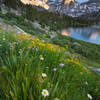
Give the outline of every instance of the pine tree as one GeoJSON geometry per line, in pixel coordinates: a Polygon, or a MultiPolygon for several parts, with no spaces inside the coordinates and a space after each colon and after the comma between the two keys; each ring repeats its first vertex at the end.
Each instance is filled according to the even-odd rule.
{"type": "Polygon", "coordinates": [[[17,5],[17,1],[19,0],[4,0],[4,4],[9,7],[16,9],[17,5]]]}

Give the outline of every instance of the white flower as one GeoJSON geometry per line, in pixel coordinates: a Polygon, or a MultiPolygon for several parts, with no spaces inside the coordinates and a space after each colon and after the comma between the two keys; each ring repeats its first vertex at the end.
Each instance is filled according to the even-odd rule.
{"type": "Polygon", "coordinates": [[[36,50],[37,51],[38,51],[37,47],[36,50]]]}
{"type": "Polygon", "coordinates": [[[40,55],[40,60],[44,60],[44,59],[43,55],[40,55]]]}
{"type": "Polygon", "coordinates": [[[44,89],[42,91],[42,96],[47,97],[45,96],[49,96],[49,94],[48,90],[44,89]]]}
{"type": "Polygon", "coordinates": [[[5,38],[2,39],[5,40],[5,38]]]}
{"type": "Polygon", "coordinates": [[[57,68],[53,68],[53,71],[56,72],[57,70],[57,68]]]}
{"type": "Polygon", "coordinates": [[[59,100],[61,99],[55,98],[53,99],[55,100],[59,100]]]}
{"type": "Polygon", "coordinates": [[[87,94],[88,98],[92,100],[92,96],[89,94],[87,94]]]}
{"type": "Polygon", "coordinates": [[[88,82],[85,82],[85,85],[88,85],[88,82]]]}
{"type": "Polygon", "coordinates": [[[47,75],[44,73],[42,73],[42,77],[45,78],[47,75]]]}
{"type": "Polygon", "coordinates": [[[40,60],[44,60],[44,58],[40,58],[40,60]]]}
{"type": "Polygon", "coordinates": [[[58,65],[62,67],[65,65],[62,63],[60,64],[58,65]]]}

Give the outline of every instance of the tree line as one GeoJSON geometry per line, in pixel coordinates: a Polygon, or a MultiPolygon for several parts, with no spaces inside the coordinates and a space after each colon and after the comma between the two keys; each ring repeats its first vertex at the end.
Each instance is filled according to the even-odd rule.
{"type": "Polygon", "coordinates": [[[50,26],[50,29],[54,30],[63,29],[61,28],[72,27],[70,26],[74,27],[78,27],[78,26],[82,27],[94,24],[94,23],[98,23],[98,21],[96,20],[91,20],[79,18],[73,18],[69,16],[62,14],[62,15],[58,13],[49,12],[42,8],[40,8],[44,10],[43,11],[39,11],[37,8],[37,7],[31,5],[27,5],[23,4],[20,0],[2,0],[3,3],[10,8],[17,9],[15,10],[20,9],[21,12],[23,17],[28,19],[32,21],[36,21],[37,20],[42,26],[43,27],[47,26],[45,25],[50,26]]]}

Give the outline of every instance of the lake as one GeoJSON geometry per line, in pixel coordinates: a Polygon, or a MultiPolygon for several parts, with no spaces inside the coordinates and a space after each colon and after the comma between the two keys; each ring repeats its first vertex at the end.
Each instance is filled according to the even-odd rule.
{"type": "Polygon", "coordinates": [[[89,42],[95,43],[96,44],[100,44],[100,25],[96,25],[98,26],[95,25],[94,26],[86,27],[81,27],[75,28],[71,27],[66,29],[63,29],[61,32],[62,35],[69,36],[79,40],[83,40],[89,42]]]}

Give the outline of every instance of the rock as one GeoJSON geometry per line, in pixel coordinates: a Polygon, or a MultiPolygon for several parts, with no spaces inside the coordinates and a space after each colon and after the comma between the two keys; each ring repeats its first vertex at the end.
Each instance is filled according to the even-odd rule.
{"type": "Polygon", "coordinates": [[[93,68],[94,71],[100,74],[100,69],[98,68],[93,68]]]}
{"type": "Polygon", "coordinates": [[[20,32],[17,33],[21,33],[28,34],[26,32],[17,26],[15,25],[12,26],[20,32]]]}
{"type": "Polygon", "coordinates": [[[50,29],[50,27],[49,26],[45,26],[45,30],[49,31],[50,29]]]}
{"type": "Polygon", "coordinates": [[[15,25],[12,26],[7,24],[3,22],[3,19],[0,19],[0,28],[4,30],[10,31],[10,32],[18,34],[16,33],[20,34],[23,33],[28,34],[22,30],[22,29],[15,25]]]}
{"type": "Polygon", "coordinates": [[[81,46],[78,42],[74,42],[71,46],[71,47],[78,46],[80,47],[81,46]]]}
{"type": "Polygon", "coordinates": [[[51,31],[47,34],[49,34],[51,38],[53,38],[57,36],[57,33],[53,31],[51,31]]]}
{"type": "Polygon", "coordinates": [[[67,0],[68,1],[66,2],[70,2],[66,4],[63,2],[66,1],[66,0],[55,0],[57,1],[52,0],[48,0],[47,4],[51,7],[50,8],[49,11],[52,12],[56,12],[62,14],[68,15],[74,17],[79,17],[91,19],[100,19],[100,0],[89,0],[86,2],[80,3],[75,0],[76,1],[71,0],[67,0]],[[94,13],[95,11],[95,15],[94,13]],[[74,2],[71,2],[72,1],[74,2]]]}
{"type": "Polygon", "coordinates": [[[100,68],[97,68],[89,66],[88,68],[91,69],[96,72],[100,75],[100,68]]]}
{"type": "Polygon", "coordinates": [[[1,8],[2,14],[4,14],[8,13],[8,9],[9,11],[8,7],[7,7],[3,4],[2,3],[1,8]]]}
{"type": "Polygon", "coordinates": [[[36,30],[38,28],[41,29],[41,24],[40,26],[39,22],[35,21],[36,22],[32,22],[33,25],[36,30]]]}

